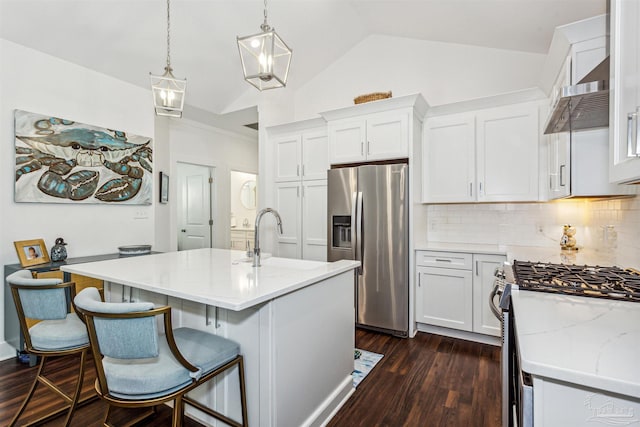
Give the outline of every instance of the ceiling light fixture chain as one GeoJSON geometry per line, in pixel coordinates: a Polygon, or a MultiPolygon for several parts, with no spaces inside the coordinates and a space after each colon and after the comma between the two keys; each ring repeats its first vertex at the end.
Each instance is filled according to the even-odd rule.
{"type": "Polygon", "coordinates": [[[171,70],[170,59],[170,0],[167,0],[167,69],[171,70]]]}
{"type": "Polygon", "coordinates": [[[270,30],[270,27],[267,22],[267,0],[264,0],[264,13],[263,11],[264,17],[264,21],[260,28],[264,32],[266,32],[270,30]]]}

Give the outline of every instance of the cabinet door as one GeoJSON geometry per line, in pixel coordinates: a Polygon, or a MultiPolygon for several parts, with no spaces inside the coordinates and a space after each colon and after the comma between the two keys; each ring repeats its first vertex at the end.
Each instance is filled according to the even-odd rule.
{"type": "Polygon", "coordinates": [[[501,336],[501,326],[500,322],[493,314],[489,305],[489,297],[493,287],[495,269],[500,266],[506,261],[506,257],[501,255],[491,255],[473,254],[474,264],[473,287],[473,331],[475,332],[497,336],[501,336]]]}
{"type": "Polygon", "coordinates": [[[468,331],[472,331],[473,327],[472,304],[472,272],[468,270],[461,270],[427,267],[417,267],[416,316],[416,321],[423,323],[468,331]]]}
{"type": "Polygon", "coordinates": [[[347,120],[339,120],[330,122],[328,126],[329,150],[329,159],[331,164],[336,164],[362,161],[366,160],[365,151],[365,135],[366,130],[365,121],[361,119],[349,119],[347,120]]]}
{"type": "Polygon", "coordinates": [[[327,255],[327,180],[318,180],[314,181],[304,181],[302,188],[302,258],[310,260],[326,261],[327,255]]]}
{"type": "Polygon", "coordinates": [[[477,162],[478,184],[478,201],[486,202],[493,201],[507,201],[511,202],[522,201],[538,201],[538,145],[539,141],[538,108],[537,104],[525,104],[484,110],[477,114],[477,143],[478,151],[477,162]]]}
{"type": "Polygon", "coordinates": [[[327,179],[327,170],[329,169],[328,150],[328,139],[326,129],[320,131],[303,133],[302,138],[302,170],[301,172],[303,180],[327,179]]]}
{"type": "Polygon", "coordinates": [[[612,69],[610,95],[610,182],[626,182],[640,180],[640,113],[640,69],[638,64],[640,52],[640,2],[631,0],[613,0],[611,4],[611,53],[612,69]]]}
{"type": "Polygon", "coordinates": [[[426,121],[423,143],[423,203],[433,203],[470,202],[475,201],[475,119],[473,113],[465,113],[431,118],[426,121]]]}
{"type": "Polygon", "coordinates": [[[232,230],[230,233],[230,239],[231,243],[230,245],[230,249],[235,250],[244,250],[246,247],[246,232],[237,230],[232,230]]]}
{"type": "Polygon", "coordinates": [[[301,135],[292,135],[279,138],[274,141],[275,157],[275,182],[299,180],[301,173],[301,135]]]}
{"type": "Polygon", "coordinates": [[[367,116],[366,123],[366,156],[368,161],[382,160],[398,158],[405,158],[409,156],[409,113],[389,112],[391,113],[383,113],[367,116]]]}
{"type": "Polygon", "coordinates": [[[276,209],[281,215],[283,234],[276,233],[278,245],[278,256],[288,258],[301,258],[302,253],[300,233],[301,233],[301,183],[299,182],[284,182],[276,184],[276,193],[275,197],[276,205],[276,209]]]}
{"type": "Polygon", "coordinates": [[[607,57],[607,40],[605,36],[595,38],[572,44],[571,49],[571,84],[576,84],[586,76],[591,71],[607,57]]]}
{"type": "Polygon", "coordinates": [[[570,148],[570,137],[568,133],[557,133],[548,135],[549,147],[549,199],[556,199],[566,197],[571,193],[570,181],[571,175],[570,148]]]}

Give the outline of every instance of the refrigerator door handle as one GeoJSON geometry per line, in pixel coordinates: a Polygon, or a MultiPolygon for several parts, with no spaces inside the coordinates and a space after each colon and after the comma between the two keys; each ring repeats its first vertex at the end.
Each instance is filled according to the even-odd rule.
{"type": "Polygon", "coordinates": [[[351,212],[351,226],[352,240],[351,238],[352,251],[353,251],[351,260],[357,260],[357,251],[356,249],[358,245],[359,232],[356,225],[357,217],[357,197],[358,193],[353,191],[352,195],[351,212]]]}
{"type": "Polygon", "coordinates": [[[356,260],[359,260],[361,264],[358,270],[359,274],[362,275],[364,267],[364,237],[362,219],[363,221],[363,193],[358,191],[357,196],[356,223],[356,260]]]}

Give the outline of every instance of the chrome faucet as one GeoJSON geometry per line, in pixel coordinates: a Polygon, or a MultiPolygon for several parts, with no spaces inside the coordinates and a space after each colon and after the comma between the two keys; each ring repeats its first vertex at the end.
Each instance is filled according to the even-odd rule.
{"type": "Polygon", "coordinates": [[[260,258],[259,233],[259,228],[261,219],[264,214],[271,212],[276,218],[280,234],[283,234],[281,217],[277,211],[271,208],[265,208],[257,213],[255,224],[255,229],[254,231],[255,235],[254,248],[253,267],[261,267],[260,258]]]}

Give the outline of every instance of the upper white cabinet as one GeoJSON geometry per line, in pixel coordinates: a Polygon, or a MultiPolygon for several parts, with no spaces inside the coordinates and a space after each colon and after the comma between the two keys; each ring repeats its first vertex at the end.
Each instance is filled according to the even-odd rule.
{"type": "Polygon", "coordinates": [[[327,136],[326,127],[314,128],[276,136],[272,139],[275,150],[275,181],[278,182],[315,179],[326,179],[326,172],[329,167],[328,156],[327,136]]]}
{"type": "Polygon", "coordinates": [[[640,121],[638,117],[640,113],[640,3],[636,0],[611,0],[611,50],[610,124],[609,177],[611,182],[634,182],[640,180],[640,121]]]}
{"type": "Polygon", "coordinates": [[[434,203],[465,202],[472,202],[476,200],[474,192],[475,180],[475,115],[471,113],[461,113],[427,119],[424,129],[424,144],[423,197],[425,202],[434,203]]]}
{"type": "Polygon", "coordinates": [[[420,95],[412,95],[403,97],[387,99],[322,113],[328,124],[329,162],[333,164],[340,164],[406,158],[411,156],[410,148],[413,132],[413,122],[416,116],[421,120],[426,109],[426,103],[420,95]]]}
{"type": "Polygon", "coordinates": [[[538,201],[539,111],[540,102],[523,103],[429,118],[426,123],[423,144],[423,203],[441,203],[538,201]]]}

